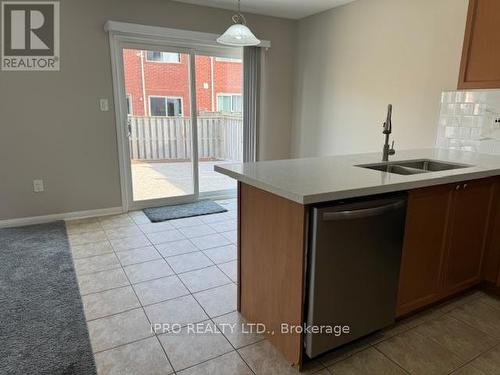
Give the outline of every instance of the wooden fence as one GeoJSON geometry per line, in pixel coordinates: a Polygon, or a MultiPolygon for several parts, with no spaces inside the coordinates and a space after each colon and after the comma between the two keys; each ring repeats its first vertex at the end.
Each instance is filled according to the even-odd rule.
{"type": "MultiPolygon", "coordinates": [[[[191,118],[177,117],[138,117],[130,116],[130,151],[132,160],[146,160],[150,161],[159,160],[191,160],[191,118]]],[[[243,121],[240,115],[207,114],[198,117],[198,153],[200,159],[241,161],[243,153],[243,121]]]]}

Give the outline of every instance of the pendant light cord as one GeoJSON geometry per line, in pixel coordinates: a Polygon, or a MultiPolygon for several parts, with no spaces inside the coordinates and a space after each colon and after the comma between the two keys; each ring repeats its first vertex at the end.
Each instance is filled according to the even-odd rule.
{"type": "Polygon", "coordinates": [[[233,15],[232,19],[235,24],[239,24],[246,25],[246,19],[242,13],[241,12],[241,0],[238,0],[238,5],[237,14],[233,15]]]}

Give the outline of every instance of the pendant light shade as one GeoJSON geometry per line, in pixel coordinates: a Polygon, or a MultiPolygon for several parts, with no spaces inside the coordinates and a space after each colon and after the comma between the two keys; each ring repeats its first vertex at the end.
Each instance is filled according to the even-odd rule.
{"type": "Polygon", "coordinates": [[[254,46],[260,44],[261,42],[252,32],[246,25],[246,19],[240,11],[240,0],[238,0],[238,13],[232,17],[234,24],[229,27],[217,40],[219,44],[242,47],[245,46],[254,46]]]}

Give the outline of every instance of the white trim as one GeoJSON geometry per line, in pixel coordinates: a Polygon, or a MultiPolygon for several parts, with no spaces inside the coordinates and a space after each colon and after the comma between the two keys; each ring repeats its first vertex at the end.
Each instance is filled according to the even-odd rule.
{"type": "MultiPolygon", "coordinates": [[[[215,41],[220,35],[216,34],[179,29],[168,28],[164,27],[152,26],[121,22],[113,21],[110,20],[105,23],[104,30],[108,32],[140,36],[165,38],[175,42],[178,45],[189,45],[190,47],[199,46],[211,46],[224,47],[215,41]]],[[[258,47],[269,48],[271,47],[271,42],[266,40],[262,40],[258,47]]]]}
{"type": "Polygon", "coordinates": [[[47,215],[12,219],[0,220],[0,228],[14,227],[45,223],[54,221],[65,220],[70,220],[111,215],[120,214],[124,212],[122,207],[112,207],[114,208],[98,209],[94,210],[80,211],[47,215]]]}
{"type": "Polygon", "coordinates": [[[148,103],[149,117],[156,117],[161,118],[166,117],[182,117],[184,114],[183,106],[184,104],[184,98],[180,96],[173,96],[153,95],[149,95],[148,98],[148,103]],[[174,99],[180,99],[181,103],[181,114],[178,116],[177,115],[173,116],[169,116],[168,113],[168,108],[167,103],[165,103],[166,107],[166,115],[164,116],[156,116],[152,115],[151,108],[151,98],[155,98],[174,99]]]}

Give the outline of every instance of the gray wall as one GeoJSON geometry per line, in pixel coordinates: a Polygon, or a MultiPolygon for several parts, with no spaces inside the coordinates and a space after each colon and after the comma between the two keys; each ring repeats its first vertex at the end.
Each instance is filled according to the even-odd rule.
{"type": "Polygon", "coordinates": [[[388,103],[394,104],[393,133],[397,149],[427,147],[433,147],[435,143],[441,91],[456,88],[467,12],[467,0],[358,0],[352,3],[299,21],[296,74],[294,126],[292,137],[292,155],[296,157],[376,151],[380,151],[383,143],[382,124],[388,103]]]}
{"type": "MultiPolygon", "coordinates": [[[[102,25],[108,20],[129,22],[216,33],[222,33],[230,23],[232,12],[177,3],[166,0],[61,0],[61,72],[0,72],[0,219],[6,219],[121,206],[120,188],[114,112],[112,105],[109,112],[99,112],[98,98],[107,97],[112,102],[113,92],[108,41],[102,25]],[[32,192],[32,181],[35,177],[44,179],[46,192],[37,194],[32,192]]],[[[293,94],[293,51],[296,22],[271,17],[248,15],[248,20],[258,36],[272,41],[273,47],[266,54],[266,76],[263,87],[264,99],[261,116],[261,144],[259,155],[261,159],[289,158],[291,113],[293,94]]]]}

